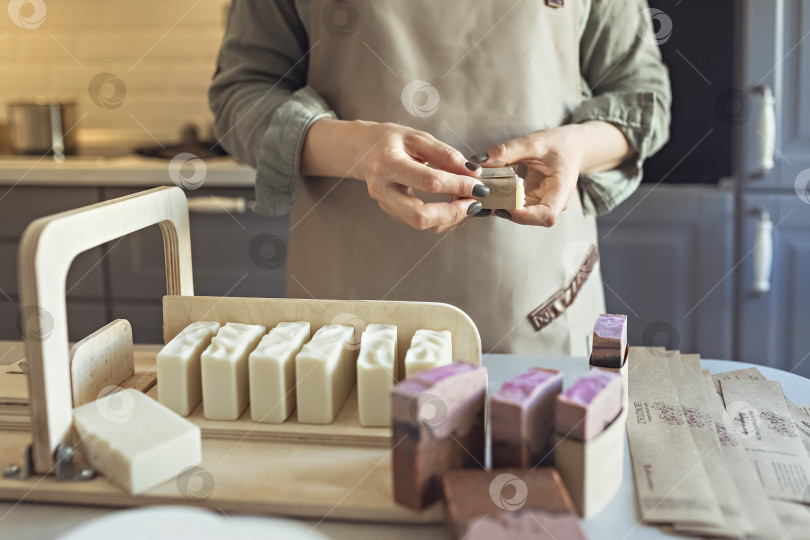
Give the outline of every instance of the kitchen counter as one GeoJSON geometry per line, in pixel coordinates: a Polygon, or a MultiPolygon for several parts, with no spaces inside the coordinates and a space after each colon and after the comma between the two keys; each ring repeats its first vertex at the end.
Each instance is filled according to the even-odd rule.
{"type": "MultiPolygon", "coordinates": [[[[63,186],[114,187],[151,187],[176,184],[169,175],[170,160],[131,155],[116,157],[93,157],[83,156],[67,157],[63,163],[57,163],[50,157],[0,156],[0,186],[63,186]]],[[[228,157],[204,158],[205,169],[205,180],[197,187],[253,187],[255,180],[255,170],[228,157]]],[[[192,175],[191,171],[184,174],[192,175]]]]}
{"type": "MultiPolygon", "coordinates": [[[[444,527],[438,526],[355,523],[332,521],[321,521],[228,515],[224,519],[243,533],[248,530],[253,538],[265,537],[292,538],[296,536],[278,536],[278,527],[283,525],[300,527],[299,536],[311,532],[312,539],[329,538],[360,540],[367,539],[415,539],[425,540],[446,538],[444,527]]],[[[31,539],[53,538],[97,518],[127,512],[105,508],[21,503],[0,503],[0,538],[31,539]]],[[[629,452],[625,452],[624,475],[620,491],[602,512],[590,519],[581,521],[588,538],[621,538],[625,540],[648,540],[664,538],[685,538],[668,534],[657,528],[641,525],[636,520],[629,452]]],[[[492,354],[484,355],[483,363],[489,370],[489,388],[497,388],[506,380],[526,370],[532,365],[563,370],[566,386],[588,369],[587,358],[526,356],[492,354]]],[[[780,381],[787,398],[800,402],[806,401],[810,391],[810,380],[799,376],[763,366],[756,366],[767,378],[780,381]]],[[[0,364],[10,364],[24,357],[24,348],[20,342],[0,341],[0,364]]],[[[738,362],[715,360],[702,360],[702,365],[713,373],[742,369],[751,365],[738,362]]],[[[161,521],[178,507],[159,507],[151,516],[145,527],[149,529],[160,528],[161,521]]],[[[159,345],[141,346],[135,349],[153,352],[159,350],[159,345]]]]}

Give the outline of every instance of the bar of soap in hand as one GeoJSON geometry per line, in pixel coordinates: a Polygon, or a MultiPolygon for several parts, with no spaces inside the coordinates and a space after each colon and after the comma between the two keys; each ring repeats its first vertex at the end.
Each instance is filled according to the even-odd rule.
{"type": "Polygon", "coordinates": [[[405,357],[405,375],[408,379],[419,372],[452,363],[452,336],[448,330],[438,331],[419,329],[413,335],[410,346],[405,357]]]}
{"type": "Polygon", "coordinates": [[[516,468],[485,470],[451,470],[444,475],[443,482],[445,498],[445,518],[452,538],[469,540],[511,539],[585,540],[585,536],[579,525],[579,520],[570,497],[557,471],[548,466],[534,469],[516,468]]]}
{"type": "Polygon", "coordinates": [[[504,383],[496,394],[490,398],[490,421],[492,441],[492,468],[517,467],[534,468],[551,454],[549,444],[554,428],[554,408],[557,395],[561,392],[563,380],[562,373],[556,370],[534,368],[504,383]]]}
{"type": "Polygon", "coordinates": [[[266,332],[265,326],[236,323],[226,323],[212,340],[210,346],[201,354],[204,417],[213,420],[237,420],[249,405],[249,381],[248,356],[266,332]]]}
{"type": "Polygon", "coordinates": [[[295,408],[296,394],[295,358],[305,344],[311,337],[310,322],[281,322],[262,338],[255,350],[249,354],[250,406],[252,421],[267,423],[282,423],[287,419],[295,408]]]}
{"type": "Polygon", "coordinates": [[[500,209],[509,210],[523,208],[525,205],[524,181],[515,172],[511,167],[500,167],[498,168],[483,168],[481,175],[478,178],[483,184],[490,188],[490,192],[488,196],[483,198],[477,198],[482,204],[482,209],[488,209],[493,210],[500,209]]]}
{"type": "Polygon", "coordinates": [[[627,315],[602,314],[598,317],[594,327],[593,338],[593,346],[590,361],[591,365],[613,368],[621,368],[625,361],[627,350],[627,315]]]}
{"type": "Polygon", "coordinates": [[[589,441],[600,434],[619,416],[623,408],[623,381],[621,375],[599,369],[595,369],[579,379],[569,388],[557,396],[555,415],[555,429],[559,435],[580,441],[589,441]]]}
{"type": "Polygon", "coordinates": [[[201,354],[208,346],[220,328],[220,324],[213,321],[197,321],[189,325],[170,341],[157,355],[156,361],[158,401],[182,416],[188,416],[202,399],[201,354]]]}
{"type": "Polygon", "coordinates": [[[83,454],[90,464],[106,478],[132,495],[138,494],[175,477],[186,468],[197,465],[201,462],[201,436],[199,427],[141,392],[133,389],[126,389],[73,409],[73,423],[79,437],[83,454]]]}
{"type": "Polygon", "coordinates": [[[360,350],[357,362],[357,382],[359,415],[360,425],[372,427],[391,426],[391,403],[390,394],[397,376],[397,327],[393,325],[381,324],[369,324],[362,334],[360,350]]]}
{"type": "Polygon", "coordinates": [[[394,498],[397,503],[419,510],[440,499],[442,495],[441,476],[447,471],[454,468],[484,467],[485,429],[484,415],[487,379],[486,368],[461,362],[456,362],[419,373],[397,384],[391,394],[393,437],[392,461],[394,498]]]}
{"type": "Polygon", "coordinates": [[[296,356],[296,380],[297,418],[299,423],[326,424],[333,422],[355,384],[356,378],[356,352],[353,345],[355,332],[354,327],[341,325],[327,325],[320,328],[296,356]]]}

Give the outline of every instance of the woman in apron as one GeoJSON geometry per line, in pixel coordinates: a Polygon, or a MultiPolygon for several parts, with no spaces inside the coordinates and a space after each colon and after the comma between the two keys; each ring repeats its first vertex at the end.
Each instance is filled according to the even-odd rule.
{"type": "Polygon", "coordinates": [[[439,2],[432,0],[233,0],[210,96],[222,145],[233,155],[257,168],[257,212],[291,215],[287,267],[287,295],[293,297],[450,302],[470,315],[480,330],[484,352],[585,355],[593,323],[605,307],[601,279],[590,247],[597,244],[595,216],[611,210],[638,187],[643,160],[663,145],[668,134],[670,85],[651,29],[646,0],[462,0],[439,2]],[[527,204],[525,209],[491,214],[471,197],[487,194],[477,178],[481,164],[488,167],[519,163],[526,182],[527,204]]]}

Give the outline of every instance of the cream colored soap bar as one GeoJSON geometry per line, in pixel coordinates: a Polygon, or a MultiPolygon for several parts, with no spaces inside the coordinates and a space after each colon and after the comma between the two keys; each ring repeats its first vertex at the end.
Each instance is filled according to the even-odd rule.
{"type": "Polygon", "coordinates": [[[203,405],[205,417],[212,420],[237,420],[247,407],[249,400],[249,384],[248,355],[256,346],[266,331],[264,326],[236,323],[227,323],[219,331],[201,357],[202,371],[203,405]]]}
{"type": "Polygon", "coordinates": [[[369,324],[362,335],[361,344],[357,365],[357,379],[359,418],[361,426],[389,426],[391,422],[391,400],[390,393],[397,375],[396,371],[397,359],[397,327],[393,325],[379,324],[369,324]]]}
{"type": "Polygon", "coordinates": [[[420,329],[415,332],[405,358],[405,376],[408,378],[419,372],[452,363],[452,341],[451,334],[448,330],[438,331],[420,329]]]}
{"type": "Polygon", "coordinates": [[[311,336],[310,322],[281,322],[266,335],[262,339],[257,347],[249,356],[250,401],[251,417],[254,422],[275,423],[283,423],[294,410],[296,401],[295,380],[295,357],[311,336]]]}
{"type": "Polygon", "coordinates": [[[218,331],[220,327],[219,323],[211,321],[197,321],[189,325],[173,339],[158,353],[156,361],[158,388],[158,401],[182,416],[188,416],[200,402],[202,398],[201,365],[200,360],[201,353],[209,346],[212,338],[218,331]]]}
{"type": "Polygon", "coordinates": [[[355,331],[353,327],[340,325],[327,325],[317,331],[310,342],[305,345],[296,357],[296,378],[297,418],[300,423],[325,424],[332,423],[356,382],[356,352],[352,346],[355,331]]]}
{"type": "Polygon", "coordinates": [[[201,436],[199,427],[141,392],[133,389],[127,389],[75,408],[73,412],[73,423],[80,439],[80,446],[87,461],[106,478],[131,494],[138,494],[175,477],[187,467],[199,465],[201,461],[201,436]]]}

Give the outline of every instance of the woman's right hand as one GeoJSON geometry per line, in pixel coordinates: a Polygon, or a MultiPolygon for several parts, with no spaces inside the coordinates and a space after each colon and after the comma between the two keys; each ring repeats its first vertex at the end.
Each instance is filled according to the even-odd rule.
{"type": "Polygon", "coordinates": [[[305,175],[342,177],[350,176],[366,181],[369,194],[386,213],[416,229],[440,233],[458,224],[468,216],[479,212],[482,204],[471,197],[485,197],[489,191],[477,178],[482,167],[468,161],[460,152],[427,133],[397,124],[321,119],[314,123],[307,134],[301,160],[301,172],[305,175]],[[426,203],[414,195],[414,190],[429,193],[442,193],[453,196],[452,201],[426,203]]]}

